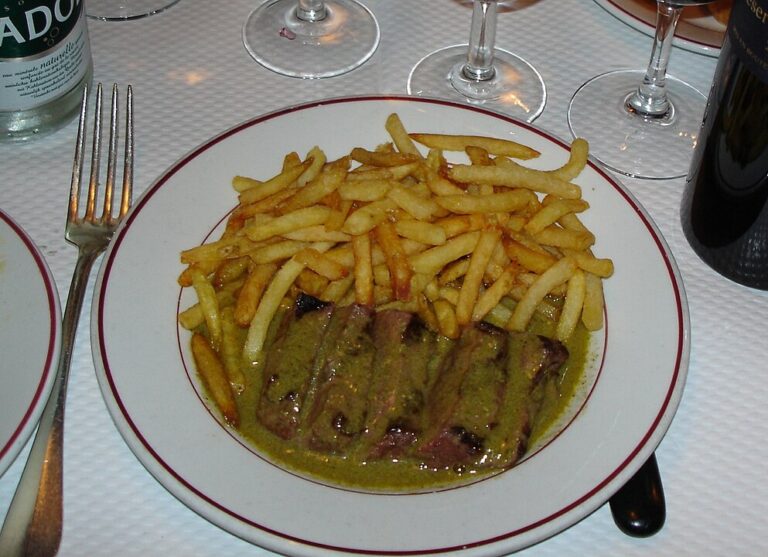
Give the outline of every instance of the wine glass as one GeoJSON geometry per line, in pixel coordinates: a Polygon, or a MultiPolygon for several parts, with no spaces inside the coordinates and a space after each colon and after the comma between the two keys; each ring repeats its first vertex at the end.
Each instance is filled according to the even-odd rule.
{"type": "Polygon", "coordinates": [[[495,39],[498,1],[494,0],[474,0],[469,44],[450,46],[436,51],[422,58],[410,72],[407,85],[407,93],[413,95],[447,98],[500,111],[530,122],[540,115],[546,102],[546,90],[542,77],[532,65],[514,53],[495,47],[495,39]]]}
{"type": "Polygon", "coordinates": [[[243,42],[250,55],[260,64],[273,71],[287,76],[303,78],[325,78],[347,73],[367,61],[378,47],[380,36],[378,22],[369,9],[355,0],[270,0],[251,12],[243,27],[243,42]]]}
{"type": "Polygon", "coordinates": [[[137,19],[158,13],[166,9],[180,0],[88,0],[86,3],[86,12],[87,16],[96,19],[111,21],[116,20],[130,20],[137,19]]]}
{"type": "Polygon", "coordinates": [[[678,178],[686,175],[697,139],[707,97],[692,86],[666,74],[675,30],[684,5],[708,4],[711,0],[657,0],[657,21],[650,61],[646,70],[616,70],[599,75],[584,83],[575,93],[570,102],[567,115],[569,128],[575,137],[583,137],[589,141],[591,153],[608,168],[631,177],[654,179],[678,178]]]}

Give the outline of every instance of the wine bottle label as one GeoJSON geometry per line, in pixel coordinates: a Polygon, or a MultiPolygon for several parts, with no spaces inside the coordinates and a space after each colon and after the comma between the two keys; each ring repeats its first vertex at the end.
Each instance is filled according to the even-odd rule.
{"type": "Polygon", "coordinates": [[[734,2],[728,34],[732,46],[746,66],[763,82],[768,83],[768,0],[741,0],[734,2]]]}
{"type": "Polygon", "coordinates": [[[88,70],[91,56],[82,0],[27,0],[23,2],[12,0],[0,0],[0,111],[25,110],[40,106],[67,92],[81,80],[88,70]]]}

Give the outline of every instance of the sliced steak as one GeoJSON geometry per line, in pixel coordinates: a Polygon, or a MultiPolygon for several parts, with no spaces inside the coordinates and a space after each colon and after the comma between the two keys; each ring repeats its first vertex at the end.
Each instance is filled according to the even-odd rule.
{"type": "Polygon", "coordinates": [[[286,313],[282,320],[267,354],[262,392],[257,409],[257,416],[264,426],[283,439],[290,439],[296,434],[298,427],[305,397],[309,387],[318,350],[323,340],[333,309],[332,305],[306,299],[311,297],[298,298],[293,310],[286,313]]]}
{"type": "Polygon", "coordinates": [[[506,383],[507,333],[494,327],[483,325],[465,328],[448,358],[429,396],[426,411],[426,420],[430,425],[425,437],[419,444],[417,455],[424,459],[426,465],[433,468],[459,468],[463,465],[478,461],[484,452],[484,439],[495,426],[506,383]]]}
{"type": "Polygon", "coordinates": [[[503,468],[511,466],[521,458],[526,451],[535,417],[541,405],[541,394],[537,388],[547,377],[556,373],[568,357],[568,351],[561,342],[542,336],[524,333],[510,333],[510,348],[507,363],[507,380],[502,408],[497,425],[486,440],[485,464],[490,467],[503,468]]]}
{"type": "Polygon", "coordinates": [[[314,450],[333,453],[343,452],[364,430],[367,407],[367,397],[374,357],[374,347],[370,332],[373,311],[366,306],[352,305],[334,310],[329,328],[319,352],[308,400],[311,404],[310,411],[301,425],[303,441],[314,450]]]}
{"type": "Polygon", "coordinates": [[[419,317],[407,312],[390,310],[378,313],[374,319],[372,333],[376,352],[373,365],[373,374],[368,396],[368,411],[364,433],[355,451],[362,458],[400,457],[415,443],[422,431],[422,418],[430,376],[430,362],[436,354],[436,335],[426,327],[419,317]]]}

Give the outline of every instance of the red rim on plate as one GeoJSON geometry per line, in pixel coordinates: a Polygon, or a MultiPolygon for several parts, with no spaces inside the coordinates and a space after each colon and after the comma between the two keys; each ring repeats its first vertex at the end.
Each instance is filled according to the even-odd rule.
{"type": "MultiPolygon", "coordinates": [[[[152,443],[153,432],[140,424],[144,417],[136,415],[137,410],[127,402],[121,388],[121,370],[113,367],[111,338],[107,323],[110,313],[107,307],[110,286],[124,243],[133,234],[136,221],[153,201],[186,166],[234,136],[283,117],[339,105],[352,107],[356,103],[369,103],[373,109],[379,103],[401,103],[416,110],[428,110],[432,107],[469,112],[517,127],[567,151],[568,143],[532,126],[480,108],[423,98],[390,96],[366,96],[325,100],[283,109],[245,122],[215,137],[189,153],[162,175],[142,196],[116,234],[102,265],[96,290],[97,302],[93,308],[93,343],[99,381],[107,404],[119,429],[140,460],[166,488],[194,510],[230,532],[273,550],[308,555],[328,552],[400,555],[440,553],[473,547],[479,553],[499,552],[504,553],[530,545],[563,530],[599,507],[636,471],[655,449],[669,425],[682,395],[688,361],[689,343],[687,303],[677,267],[660,233],[646,212],[626,189],[592,160],[588,165],[623,203],[639,222],[644,234],[650,237],[649,248],[652,257],[660,259],[661,278],[668,287],[674,310],[670,310],[674,338],[669,341],[671,358],[664,373],[668,382],[658,387],[660,395],[654,403],[652,418],[632,446],[597,480],[544,516],[495,535],[473,538],[471,532],[459,543],[406,547],[363,546],[359,544],[331,543],[256,520],[222,502],[216,494],[201,488],[173,463],[164,448],[152,443]]],[[[174,313],[162,326],[175,327],[178,296],[171,301],[174,313]]],[[[178,354],[178,370],[172,370],[186,379],[182,358],[178,354]]],[[[549,450],[548,446],[526,462],[532,462],[549,450]]],[[[189,390],[193,398],[199,396],[192,385],[189,390]]],[[[215,223],[220,215],[210,220],[209,226],[215,223]]],[[[610,353],[612,346],[606,345],[605,353],[610,353]]],[[[175,275],[166,279],[175,283],[175,275]]],[[[318,489],[335,490],[319,485],[318,489]]],[[[179,342],[174,329],[173,340],[179,342]]],[[[419,498],[422,494],[404,499],[419,498]]],[[[549,445],[558,445],[558,439],[549,445]]]]}
{"type": "MultiPolygon", "coordinates": [[[[60,311],[58,293],[51,273],[41,253],[26,232],[6,213],[0,210],[0,219],[23,245],[28,256],[34,263],[42,289],[45,299],[48,323],[47,332],[47,340],[43,364],[40,369],[32,369],[21,367],[20,371],[26,374],[39,373],[34,390],[30,398],[23,404],[27,407],[18,418],[18,422],[12,428],[11,434],[6,438],[0,440],[0,475],[2,475],[21,450],[34,429],[53,385],[54,371],[60,348],[60,311]]],[[[3,376],[3,380],[14,379],[10,373],[3,376]]],[[[35,285],[35,280],[30,280],[24,284],[35,285]]],[[[7,265],[14,262],[3,262],[7,265]]],[[[10,357],[5,353],[4,358],[10,357]]],[[[9,240],[5,240],[6,246],[9,240]]]]}

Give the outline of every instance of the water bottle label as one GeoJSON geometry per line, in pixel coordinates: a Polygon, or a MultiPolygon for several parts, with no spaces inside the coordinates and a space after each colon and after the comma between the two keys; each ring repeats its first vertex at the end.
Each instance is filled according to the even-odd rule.
{"type": "Polygon", "coordinates": [[[0,13],[4,14],[0,19],[0,111],[26,110],[43,105],[68,91],[80,81],[88,70],[91,56],[82,2],[78,0],[58,0],[15,2],[0,0],[0,13]]]}

